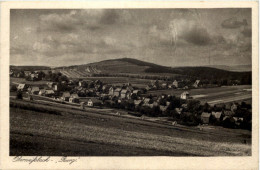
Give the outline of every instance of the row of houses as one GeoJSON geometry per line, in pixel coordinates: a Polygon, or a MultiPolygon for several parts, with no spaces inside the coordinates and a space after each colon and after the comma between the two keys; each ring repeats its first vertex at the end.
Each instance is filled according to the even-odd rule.
{"type": "MultiPolygon", "coordinates": [[[[188,89],[190,88],[186,85],[183,85],[183,82],[179,82],[176,80],[175,80],[171,83],[160,83],[157,79],[156,81],[152,81],[146,86],[146,90],[150,90],[163,89],[188,89]]],[[[201,82],[200,80],[196,80],[191,87],[193,88],[197,88],[201,87],[201,82]]]]}
{"type": "Polygon", "coordinates": [[[235,113],[238,107],[238,105],[237,103],[233,103],[231,104],[223,104],[215,105],[215,107],[219,108],[220,111],[204,112],[201,115],[201,119],[203,123],[208,124],[210,119],[212,116],[218,121],[225,121],[227,119],[233,119],[236,124],[239,125],[240,125],[241,122],[243,122],[243,117],[241,117],[235,116],[235,113]]]}

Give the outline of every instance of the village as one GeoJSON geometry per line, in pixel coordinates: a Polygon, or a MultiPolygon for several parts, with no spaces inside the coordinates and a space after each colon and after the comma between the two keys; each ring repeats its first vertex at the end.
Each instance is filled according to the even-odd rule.
{"type": "Polygon", "coordinates": [[[230,128],[239,128],[250,129],[252,121],[251,105],[244,102],[223,103],[212,106],[207,103],[201,103],[197,100],[192,98],[188,90],[191,88],[202,88],[201,81],[197,79],[191,86],[185,85],[179,86],[179,82],[176,80],[170,83],[161,82],[157,80],[153,80],[144,88],[133,87],[130,82],[117,86],[109,84],[106,84],[99,80],[68,79],[68,78],[60,73],[44,73],[41,71],[28,72],[15,74],[11,69],[10,76],[25,78],[28,81],[38,81],[47,78],[54,81],[49,81],[45,84],[33,85],[20,83],[18,84],[11,84],[10,90],[12,93],[16,92],[16,99],[40,100],[77,106],[83,110],[88,107],[100,109],[103,108],[114,108],[123,110],[127,110],[129,114],[134,116],[167,117],[173,120],[174,124],[179,123],[185,125],[193,126],[203,124],[219,125],[230,128]],[[160,90],[165,89],[185,90],[178,96],[169,94],[151,95],[146,92],[160,90]]]}

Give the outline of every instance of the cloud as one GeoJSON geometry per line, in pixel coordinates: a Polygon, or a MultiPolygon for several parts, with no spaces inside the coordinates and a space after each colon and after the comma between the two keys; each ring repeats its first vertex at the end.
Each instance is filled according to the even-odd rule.
{"type": "Polygon", "coordinates": [[[88,9],[86,10],[72,10],[66,13],[62,13],[60,14],[56,13],[44,14],[40,16],[40,25],[37,30],[38,30],[38,32],[50,31],[57,32],[72,32],[78,30],[87,29],[93,31],[103,28],[108,25],[119,24],[123,24],[129,22],[131,19],[131,15],[128,11],[124,10],[118,10],[98,9],[92,10],[94,9],[88,9]]]}
{"type": "Polygon", "coordinates": [[[12,19],[11,48],[10,52],[14,62],[16,56],[23,57],[30,63],[44,62],[48,65],[47,59],[51,59],[55,63],[69,65],[72,63],[87,63],[93,60],[93,62],[107,58],[133,57],[166,65],[186,65],[196,57],[196,64],[202,63],[208,55],[210,49],[212,56],[217,56],[223,59],[222,55],[226,57],[230,56],[234,59],[238,56],[250,56],[252,46],[251,41],[252,32],[250,26],[251,21],[250,18],[251,14],[249,10],[248,15],[236,15],[239,20],[238,22],[224,23],[224,26],[231,27],[238,27],[238,29],[223,29],[222,25],[223,19],[230,18],[233,14],[230,10],[206,9],[194,9],[190,10],[184,9],[118,9],[114,10],[110,9],[97,9],[71,10],[68,9],[64,10],[32,10],[34,15],[25,15],[21,18],[22,14],[16,15],[16,20],[12,19]],[[249,25],[244,25],[243,18],[245,18],[249,25]],[[167,59],[171,60],[169,63],[167,59]]]}
{"type": "Polygon", "coordinates": [[[188,42],[191,43],[195,45],[206,45],[210,43],[211,41],[210,35],[209,34],[205,28],[199,27],[193,27],[193,28],[185,33],[186,34],[181,35],[181,39],[182,38],[188,42]]]}
{"type": "Polygon", "coordinates": [[[247,20],[245,19],[242,21],[238,21],[237,18],[233,17],[234,18],[230,18],[223,21],[221,25],[223,28],[232,29],[240,28],[242,26],[247,26],[247,20]]]}
{"type": "Polygon", "coordinates": [[[183,19],[175,19],[171,21],[169,27],[170,27],[172,39],[176,41],[184,40],[188,43],[201,46],[210,44],[211,42],[211,36],[208,32],[208,30],[204,27],[199,22],[195,20],[183,19]]]}
{"type": "Polygon", "coordinates": [[[112,25],[110,24],[115,24],[119,19],[119,17],[118,13],[114,10],[106,10],[103,14],[100,20],[101,24],[112,25]]]}
{"type": "Polygon", "coordinates": [[[240,32],[246,37],[252,37],[252,28],[246,27],[240,32]]]}
{"type": "Polygon", "coordinates": [[[69,12],[61,14],[54,13],[42,15],[40,17],[40,24],[38,28],[38,31],[44,31],[63,32],[71,32],[76,30],[80,28],[86,28],[90,27],[91,29],[96,28],[98,28],[97,24],[97,20],[98,16],[102,13],[98,10],[99,11],[92,10],[88,11],[84,10],[73,10],[69,12]]]}

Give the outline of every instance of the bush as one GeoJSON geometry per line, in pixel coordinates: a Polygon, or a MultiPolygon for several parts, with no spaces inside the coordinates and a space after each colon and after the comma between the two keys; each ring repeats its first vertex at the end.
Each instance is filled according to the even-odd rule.
{"type": "Polygon", "coordinates": [[[23,98],[23,96],[22,91],[19,90],[18,92],[17,90],[16,99],[18,99],[22,100],[23,98]]]}

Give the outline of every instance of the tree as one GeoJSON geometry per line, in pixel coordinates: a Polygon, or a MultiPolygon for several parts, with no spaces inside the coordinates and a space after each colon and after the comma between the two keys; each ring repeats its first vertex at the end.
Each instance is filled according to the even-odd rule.
{"type": "Polygon", "coordinates": [[[11,92],[17,91],[17,89],[16,85],[12,85],[10,89],[11,92]]]}
{"type": "Polygon", "coordinates": [[[18,90],[16,95],[16,99],[21,99],[22,101],[23,97],[22,91],[18,90]]]}
{"type": "Polygon", "coordinates": [[[211,110],[212,110],[210,105],[206,102],[203,106],[203,112],[211,112],[211,110]]]}
{"type": "Polygon", "coordinates": [[[188,109],[186,109],[190,112],[195,113],[193,112],[198,112],[200,108],[200,101],[198,100],[189,100],[187,106],[188,109]]]}

